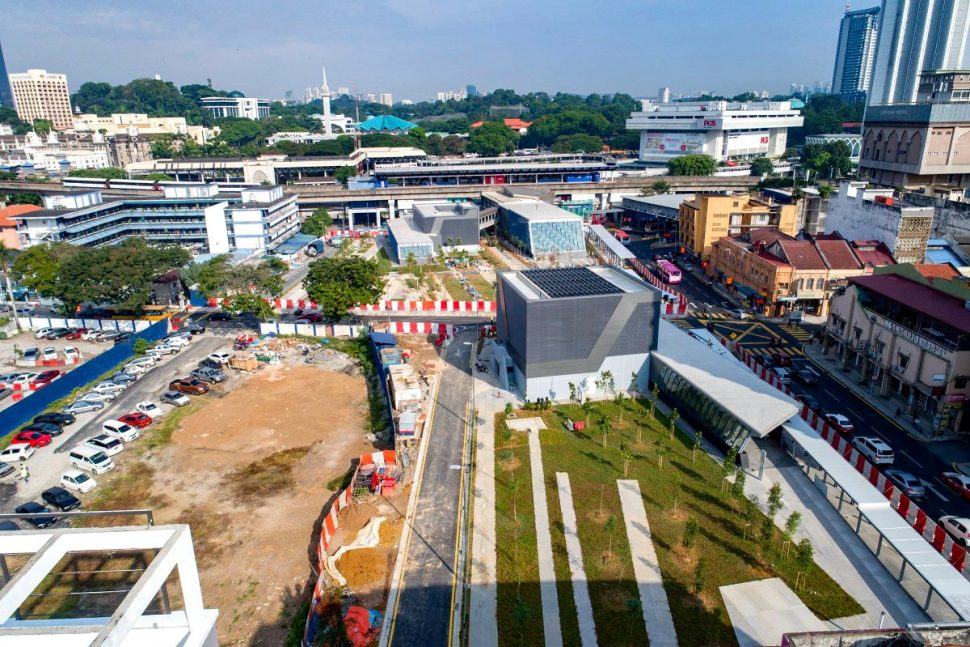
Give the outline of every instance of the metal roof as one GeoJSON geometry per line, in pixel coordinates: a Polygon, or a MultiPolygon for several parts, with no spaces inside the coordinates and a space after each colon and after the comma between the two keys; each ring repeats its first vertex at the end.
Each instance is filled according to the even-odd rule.
{"type": "Polygon", "coordinates": [[[706,344],[665,320],[659,320],[658,348],[653,353],[653,357],[667,366],[719,404],[725,410],[757,436],[763,437],[799,413],[799,408],[793,400],[758,377],[744,366],[733,359],[721,357],[711,351],[706,344]]]}
{"type": "Polygon", "coordinates": [[[621,260],[629,260],[636,257],[626,246],[621,243],[602,225],[595,224],[590,226],[591,232],[606,245],[609,250],[613,253],[621,260]]]}
{"type": "Polygon", "coordinates": [[[415,228],[409,220],[404,218],[392,218],[387,221],[387,226],[397,245],[413,245],[424,244],[429,246],[433,245],[433,240],[426,234],[415,228]]]}

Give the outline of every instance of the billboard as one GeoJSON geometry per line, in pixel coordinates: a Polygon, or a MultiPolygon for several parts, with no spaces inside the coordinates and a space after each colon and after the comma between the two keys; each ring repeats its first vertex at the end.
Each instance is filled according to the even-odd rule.
{"type": "Polygon", "coordinates": [[[706,137],[702,134],[679,133],[647,132],[644,137],[643,154],[668,155],[698,154],[703,152],[703,148],[706,137]]]}
{"type": "Polygon", "coordinates": [[[727,155],[738,154],[767,153],[769,149],[769,142],[770,140],[768,131],[759,131],[755,132],[728,133],[727,151],[727,155]]]}

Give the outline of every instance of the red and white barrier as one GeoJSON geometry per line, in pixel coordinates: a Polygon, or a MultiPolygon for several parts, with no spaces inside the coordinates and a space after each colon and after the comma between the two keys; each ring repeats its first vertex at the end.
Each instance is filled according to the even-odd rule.
{"type": "Polygon", "coordinates": [[[357,304],[356,309],[359,313],[376,312],[451,312],[472,314],[485,313],[495,313],[497,304],[493,301],[470,301],[442,300],[414,301],[386,300],[373,304],[357,304]]]}
{"type": "Polygon", "coordinates": [[[663,314],[671,316],[675,315],[684,315],[687,313],[688,299],[684,294],[675,288],[661,280],[646,267],[642,262],[637,259],[632,259],[630,262],[631,266],[638,275],[646,281],[664,293],[668,298],[663,314]]]}
{"type": "MultiPolygon", "coordinates": [[[[395,334],[435,334],[446,337],[450,340],[454,335],[454,324],[426,322],[406,321],[391,321],[384,324],[387,332],[395,334]]],[[[381,323],[379,321],[374,328],[382,328],[381,323]]]]}

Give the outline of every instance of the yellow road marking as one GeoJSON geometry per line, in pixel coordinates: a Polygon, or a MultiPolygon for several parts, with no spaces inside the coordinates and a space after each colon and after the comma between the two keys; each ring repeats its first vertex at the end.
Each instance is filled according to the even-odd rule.
{"type": "Polygon", "coordinates": [[[451,599],[449,611],[448,647],[452,645],[454,626],[454,614],[457,585],[458,561],[460,552],[459,547],[459,541],[464,512],[463,499],[463,492],[465,468],[465,458],[464,453],[467,446],[468,423],[470,415],[471,401],[466,403],[465,420],[462,445],[462,458],[460,475],[458,517],[455,536],[455,551],[452,569],[452,582],[451,599]]]}

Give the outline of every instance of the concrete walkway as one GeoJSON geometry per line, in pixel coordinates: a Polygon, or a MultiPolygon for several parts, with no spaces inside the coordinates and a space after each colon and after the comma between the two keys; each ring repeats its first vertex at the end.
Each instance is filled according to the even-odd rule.
{"type": "Polygon", "coordinates": [[[675,647],[678,643],[667,596],[663,587],[662,578],[656,553],[654,547],[638,481],[634,480],[618,480],[617,484],[640,598],[643,615],[649,640],[651,647],[675,647]]]}
{"type": "Polygon", "coordinates": [[[576,604],[580,637],[583,647],[596,647],[597,641],[594,621],[588,587],[588,581],[584,568],[580,541],[577,532],[577,522],[568,473],[557,472],[556,476],[567,552],[575,604],[576,604]]]}
{"type": "Polygon", "coordinates": [[[720,587],[720,591],[740,647],[756,647],[780,645],[784,633],[821,632],[830,630],[824,621],[819,620],[788,586],[779,577],[720,587]]]}
{"type": "Polygon", "coordinates": [[[539,429],[545,427],[540,418],[514,421],[528,425],[530,461],[536,532],[536,538],[544,634],[546,647],[562,647],[562,641],[555,571],[554,567],[548,511],[539,435],[539,429]]]}

